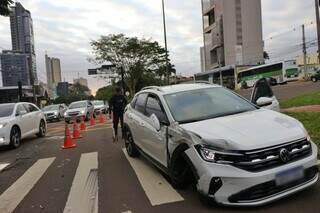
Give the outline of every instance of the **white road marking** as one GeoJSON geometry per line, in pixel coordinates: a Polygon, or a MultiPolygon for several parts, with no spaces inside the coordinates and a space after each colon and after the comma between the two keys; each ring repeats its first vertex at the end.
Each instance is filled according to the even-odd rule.
{"type": "Polygon", "coordinates": [[[98,156],[97,152],[93,152],[95,153],[90,153],[82,154],[80,160],[69,194],[67,202],[64,211],[64,213],[98,213],[98,176],[97,172],[98,166],[98,156]]]}
{"type": "Polygon", "coordinates": [[[0,196],[0,212],[3,213],[9,213],[14,211],[14,210],[29,192],[43,175],[55,159],[56,158],[48,158],[46,159],[41,159],[39,160],[31,167],[12,185],[0,196]]]}
{"type": "Polygon", "coordinates": [[[185,200],[167,181],[155,168],[151,167],[144,162],[140,159],[137,159],[129,157],[125,149],[122,149],[125,155],[135,172],[139,180],[141,185],[145,192],[152,206],[160,205],[163,204],[177,202],[185,200]]]}
{"type": "Polygon", "coordinates": [[[3,163],[5,164],[0,164],[0,172],[4,169],[10,164],[7,163],[3,163]]]}

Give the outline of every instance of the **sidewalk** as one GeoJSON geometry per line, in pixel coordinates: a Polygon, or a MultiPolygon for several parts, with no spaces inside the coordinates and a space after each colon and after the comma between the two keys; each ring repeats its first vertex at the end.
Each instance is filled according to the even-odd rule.
{"type": "Polygon", "coordinates": [[[294,107],[281,110],[283,112],[319,112],[320,114],[320,105],[312,105],[310,106],[294,107]]]}

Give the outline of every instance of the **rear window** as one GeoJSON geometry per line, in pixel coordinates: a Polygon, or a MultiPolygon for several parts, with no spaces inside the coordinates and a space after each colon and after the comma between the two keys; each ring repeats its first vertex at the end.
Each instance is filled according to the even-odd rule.
{"type": "Polygon", "coordinates": [[[0,104],[0,117],[7,117],[12,115],[13,114],[14,106],[16,105],[12,104],[0,104]]]}

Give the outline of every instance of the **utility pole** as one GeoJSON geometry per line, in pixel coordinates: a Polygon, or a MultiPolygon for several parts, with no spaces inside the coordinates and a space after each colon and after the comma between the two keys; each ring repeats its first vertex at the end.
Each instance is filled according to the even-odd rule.
{"type": "Polygon", "coordinates": [[[165,11],[165,7],[164,0],[162,0],[162,7],[163,19],[164,35],[165,46],[166,56],[165,54],[166,60],[166,67],[167,81],[168,86],[170,83],[170,78],[169,61],[168,54],[167,41],[166,22],[165,11]]]}
{"type": "Polygon", "coordinates": [[[320,63],[320,22],[319,7],[319,0],[315,0],[315,4],[316,16],[317,32],[318,46],[318,63],[320,63]]]}
{"type": "Polygon", "coordinates": [[[303,54],[304,70],[303,76],[304,78],[306,77],[307,69],[307,52],[306,43],[305,30],[305,26],[303,23],[302,27],[302,31],[303,47],[303,54]]]}

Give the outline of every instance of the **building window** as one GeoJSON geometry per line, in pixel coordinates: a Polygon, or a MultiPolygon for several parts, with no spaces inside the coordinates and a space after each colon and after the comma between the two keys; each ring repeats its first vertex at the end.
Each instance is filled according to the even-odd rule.
{"type": "Polygon", "coordinates": [[[215,23],[215,12],[213,8],[209,13],[208,16],[209,22],[209,26],[210,26],[215,23]]]}
{"type": "Polygon", "coordinates": [[[218,57],[217,50],[215,49],[213,50],[211,50],[210,53],[210,62],[211,64],[215,64],[218,63],[218,57]]]}

